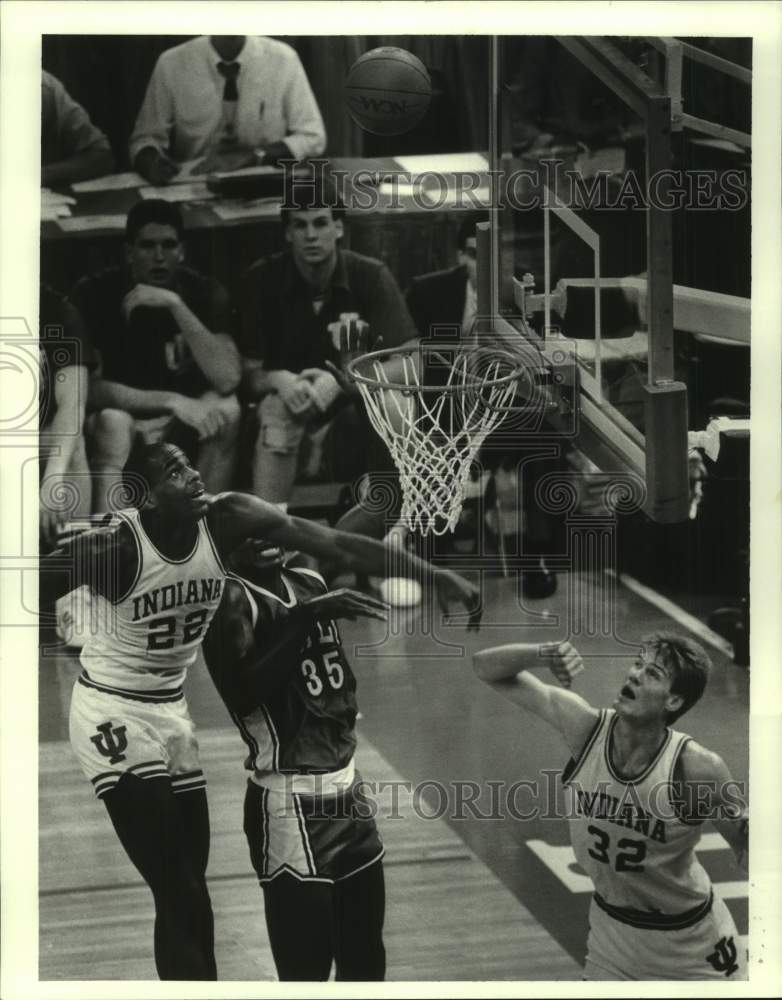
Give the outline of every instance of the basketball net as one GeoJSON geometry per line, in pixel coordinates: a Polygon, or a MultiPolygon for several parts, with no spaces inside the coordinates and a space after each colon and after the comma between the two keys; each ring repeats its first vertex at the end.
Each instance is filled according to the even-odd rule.
{"type": "Polygon", "coordinates": [[[427,362],[435,362],[441,372],[448,372],[444,385],[423,385],[414,356],[419,348],[381,350],[352,360],[346,368],[362,394],[371,424],[386,443],[399,474],[403,498],[401,519],[410,530],[438,535],[455,529],[461,513],[471,465],[486,436],[500,424],[509,410],[522,370],[519,360],[500,350],[453,345],[449,351],[442,347],[426,351],[427,362]]]}

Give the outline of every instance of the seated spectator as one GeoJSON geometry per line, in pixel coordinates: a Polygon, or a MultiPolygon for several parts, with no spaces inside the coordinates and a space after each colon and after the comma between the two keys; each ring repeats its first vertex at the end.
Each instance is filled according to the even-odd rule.
{"type": "Polygon", "coordinates": [[[126,221],[126,266],[111,268],[80,280],[70,298],[80,311],[102,365],[90,388],[91,415],[87,425],[95,483],[97,513],[111,509],[122,499],[115,493],[138,432],[148,444],[163,438],[177,443],[197,461],[208,490],[218,492],[231,486],[240,408],[233,392],[240,379],[240,358],[228,331],[230,319],[227,293],[219,284],[183,265],[183,220],[178,205],[160,200],[143,200],[132,208],[126,221]]]}
{"type": "Polygon", "coordinates": [[[94,367],[94,357],[77,310],[49,287],[43,285],[40,290],[40,352],[41,374],[39,386],[39,438],[41,463],[40,508],[40,533],[44,547],[53,548],[59,528],[72,517],[88,515],[91,509],[91,482],[83,434],[88,385],[88,369],[94,367]]]}
{"type": "Polygon", "coordinates": [[[447,328],[457,339],[464,333],[469,334],[476,316],[477,304],[476,226],[478,221],[485,221],[483,216],[477,217],[471,214],[461,224],[457,236],[458,262],[455,267],[427,274],[414,278],[407,295],[407,304],[419,333],[423,337],[430,337],[435,329],[447,328]]]}
{"type": "Polygon", "coordinates": [[[41,174],[41,187],[65,185],[111,173],[114,169],[114,158],[107,138],[91,121],[86,110],[70,96],[61,82],[50,73],[42,71],[41,174]]]}
{"type": "MultiPolygon", "coordinates": [[[[358,422],[351,437],[340,436],[363,461],[362,470],[393,469],[386,447],[372,431],[360,397],[349,395],[350,384],[336,380],[327,369],[329,363],[342,370],[347,357],[336,345],[343,315],[353,314],[352,328],[366,333],[365,351],[373,349],[380,337],[386,349],[415,339],[415,329],[396,281],[381,261],[339,248],[344,231],[344,213],[325,184],[308,182],[289,186],[281,215],[287,249],[255,263],[244,276],[241,295],[242,345],[245,387],[251,398],[259,400],[259,430],[254,458],[253,487],[258,496],[285,506],[290,498],[296,474],[299,447],[307,431],[324,425],[342,409],[351,409],[358,422]]],[[[362,531],[365,526],[356,522],[350,530],[362,531]]]]}
{"type": "Polygon", "coordinates": [[[295,51],[283,42],[260,36],[201,36],[161,53],[154,69],[130,140],[129,153],[135,169],[154,184],[165,184],[179,171],[182,162],[205,157],[193,172],[229,171],[256,164],[275,164],[286,157],[299,160],[323,153],[326,140],[322,118],[303,68],[295,51]]]}

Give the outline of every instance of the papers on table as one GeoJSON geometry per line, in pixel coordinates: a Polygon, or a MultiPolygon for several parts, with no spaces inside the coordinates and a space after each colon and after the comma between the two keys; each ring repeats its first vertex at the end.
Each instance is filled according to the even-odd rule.
{"type": "Polygon", "coordinates": [[[59,218],[70,216],[71,213],[69,205],[76,205],[76,199],[62,193],[53,191],[47,188],[41,188],[41,221],[54,221],[59,218]]]}
{"type": "Polygon", "coordinates": [[[489,186],[483,186],[476,188],[466,188],[450,183],[447,188],[439,185],[422,188],[421,196],[427,207],[436,208],[460,208],[491,207],[491,192],[489,186]]]}
{"type": "Polygon", "coordinates": [[[45,188],[41,188],[41,193],[42,205],[52,206],[57,205],[71,205],[76,204],[76,199],[65,194],[45,188]]]}
{"type": "Polygon", "coordinates": [[[71,186],[73,191],[77,193],[87,193],[128,189],[140,187],[146,183],[138,173],[131,172],[108,175],[90,180],[75,183],[71,186]]]}
{"type": "Polygon", "coordinates": [[[70,207],[66,204],[47,204],[42,201],[41,212],[41,221],[55,221],[60,218],[70,217],[71,213],[70,207]]]}
{"type": "Polygon", "coordinates": [[[420,192],[416,185],[410,183],[386,181],[380,183],[378,187],[378,194],[384,198],[389,200],[389,204],[384,202],[385,207],[393,207],[393,203],[401,199],[414,197],[420,192]]]}
{"type": "Polygon", "coordinates": [[[218,178],[226,178],[244,176],[264,176],[281,172],[280,168],[269,165],[257,165],[230,171],[215,171],[211,172],[211,176],[218,178]]]}
{"type": "Polygon", "coordinates": [[[210,206],[211,211],[219,218],[224,221],[232,221],[255,217],[274,217],[279,215],[281,202],[277,197],[273,199],[258,199],[247,201],[242,200],[220,201],[210,206]]]}
{"type": "Polygon", "coordinates": [[[432,172],[439,173],[451,173],[484,172],[489,170],[489,164],[487,160],[482,154],[473,152],[461,153],[426,155],[422,155],[395,157],[395,161],[405,171],[415,176],[424,173],[432,172]]]}
{"type": "MultiPolygon", "coordinates": [[[[90,193],[138,188],[146,186],[148,182],[139,174],[133,171],[112,174],[85,181],[75,183],[71,186],[73,191],[77,193],[90,193]]],[[[189,183],[192,178],[192,170],[203,158],[198,159],[187,161],[182,164],[179,173],[171,180],[170,184],[189,183]]]]}
{"type": "Polygon", "coordinates": [[[120,215],[94,215],[76,216],[69,218],[57,219],[58,225],[63,232],[70,233],[98,230],[113,229],[124,230],[126,222],[126,214],[120,215]]]}
{"type": "MultiPolygon", "coordinates": [[[[489,164],[485,156],[479,153],[461,153],[396,157],[395,161],[405,173],[392,180],[388,178],[378,186],[378,193],[385,199],[398,198],[412,200],[421,208],[469,208],[490,206],[491,194],[488,184],[477,186],[475,175],[486,173],[489,169],[489,164]],[[460,177],[469,173],[469,178],[460,177]]],[[[394,207],[387,204],[383,207],[394,207]]]]}
{"type": "Polygon", "coordinates": [[[205,182],[193,182],[189,183],[176,183],[166,186],[145,186],[139,189],[140,196],[144,199],[160,199],[171,202],[194,202],[217,197],[214,193],[208,190],[205,182]]]}

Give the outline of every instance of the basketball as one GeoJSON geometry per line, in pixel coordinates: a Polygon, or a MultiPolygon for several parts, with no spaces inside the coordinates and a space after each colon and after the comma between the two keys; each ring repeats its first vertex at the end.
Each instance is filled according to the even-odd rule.
{"type": "Polygon", "coordinates": [[[415,580],[398,577],[393,577],[381,581],[379,588],[381,599],[394,608],[409,608],[418,606],[421,602],[422,596],[422,589],[420,584],[415,580]]]}
{"type": "Polygon", "coordinates": [[[380,135],[397,135],[408,131],[422,119],[428,109],[431,98],[431,81],[425,65],[408,51],[397,47],[380,47],[365,53],[352,66],[345,81],[344,92],[348,111],[355,122],[365,130],[380,135]]]}

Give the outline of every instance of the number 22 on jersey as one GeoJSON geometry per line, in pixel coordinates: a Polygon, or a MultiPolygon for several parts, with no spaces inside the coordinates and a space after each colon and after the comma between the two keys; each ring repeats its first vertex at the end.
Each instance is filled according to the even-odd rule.
{"type": "MultiPolygon", "coordinates": [[[[177,616],[163,616],[150,620],[147,643],[147,649],[154,651],[169,649],[173,648],[177,643],[178,638],[176,632],[177,616]]],[[[202,608],[188,613],[184,618],[181,645],[192,643],[201,637],[208,613],[207,609],[202,608]]]]}

